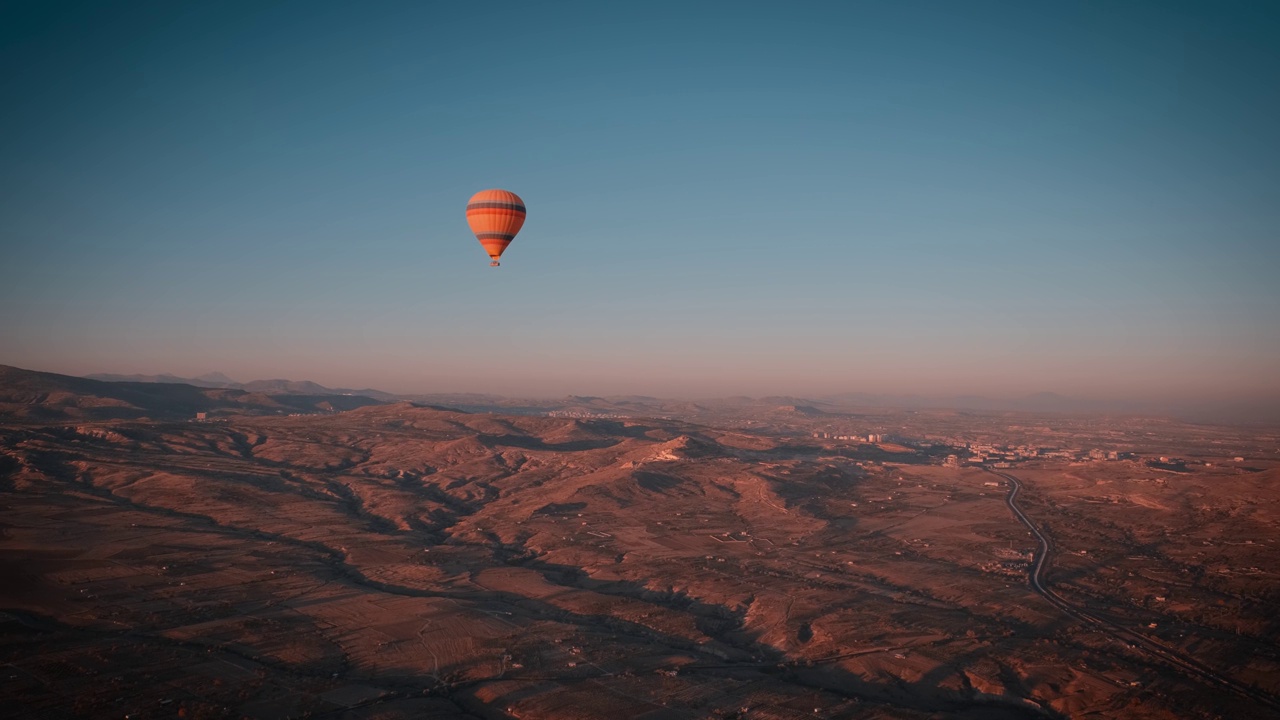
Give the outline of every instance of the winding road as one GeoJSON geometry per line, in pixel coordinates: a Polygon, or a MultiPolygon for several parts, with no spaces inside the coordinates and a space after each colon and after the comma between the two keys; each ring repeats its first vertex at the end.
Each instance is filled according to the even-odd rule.
{"type": "Polygon", "coordinates": [[[1093,626],[1113,638],[1158,658],[1189,675],[1235,692],[1276,710],[1280,710],[1280,699],[1226,676],[1164,644],[1124,626],[1089,612],[1068,602],[1045,584],[1044,573],[1054,550],[1053,542],[1024,512],[1017,502],[1017,497],[1023,486],[1018,478],[1010,474],[985,468],[989,472],[1009,482],[1009,490],[1005,502],[1017,519],[1038,539],[1039,545],[1028,573],[1028,583],[1033,590],[1070,617],[1093,626]]]}

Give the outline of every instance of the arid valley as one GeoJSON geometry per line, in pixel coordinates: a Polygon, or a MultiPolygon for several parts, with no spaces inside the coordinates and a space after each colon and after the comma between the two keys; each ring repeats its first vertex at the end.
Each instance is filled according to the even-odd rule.
{"type": "Polygon", "coordinates": [[[1280,92],[1280,2],[1225,2],[335,2],[330,0],[81,2],[0,2],[0,720],[1280,720],[1280,92]]]}
{"type": "Polygon", "coordinates": [[[1275,429],[1196,425],[1170,419],[833,407],[747,399],[705,404],[579,399],[544,408],[469,408],[345,394],[327,396],[90,380],[5,368],[0,376],[0,689],[12,717],[187,718],[1259,718],[1280,715],[1280,440],[1275,429]]]}

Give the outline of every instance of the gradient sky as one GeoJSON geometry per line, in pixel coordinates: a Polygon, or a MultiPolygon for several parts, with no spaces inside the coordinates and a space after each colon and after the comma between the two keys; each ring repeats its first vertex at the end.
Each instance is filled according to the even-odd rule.
{"type": "Polygon", "coordinates": [[[0,363],[67,373],[225,373],[239,380],[280,377],[407,392],[470,391],[530,395],[638,393],[684,396],[862,391],[1013,395],[1040,391],[1133,398],[1280,395],[1280,4],[1216,2],[463,3],[55,2],[5,2],[0,19],[0,363]],[[464,223],[468,196],[488,186],[515,190],[529,205],[528,222],[495,270],[464,223]]]}

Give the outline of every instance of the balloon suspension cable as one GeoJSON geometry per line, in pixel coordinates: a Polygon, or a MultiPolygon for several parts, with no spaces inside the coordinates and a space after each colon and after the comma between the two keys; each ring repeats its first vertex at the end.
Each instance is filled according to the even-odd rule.
{"type": "Polygon", "coordinates": [[[498,260],[495,259],[491,261],[490,266],[491,267],[496,267],[500,266],[500,264],[498,260]]]}

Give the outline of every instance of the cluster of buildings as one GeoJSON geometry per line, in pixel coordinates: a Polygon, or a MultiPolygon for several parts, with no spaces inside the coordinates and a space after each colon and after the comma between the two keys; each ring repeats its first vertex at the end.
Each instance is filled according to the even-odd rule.
{"type": "MultiPolygon", "coordinates": [[[[990,464],[996,467],[1009,467],[1012,462],[1041,458],[1048,459],[1110,461],[1129,459],[1135,457],[1133,453],[1112,450],[1094,449],[1087,450],[1075,448],[1057,449],[1025,445],[1007,446],[979,443],[960,443],[956,446],[968,450],[970,456],[963,461],[972,464],[990,464]]],[[[947,455],[944,465],[950,467],[958,467],[961,462],[959,455],[947,455]]]]}
{"type": "Polygon", "coordinates": [[[857,434],[837,434],[830,432],[816,431],[812,433],[814,438],[873,443],[880,443],[885,441],[885,435],[877,433],[869,433],[865,435],[857,434]]]}
{"type": "Polygon", "coordinates": [[[546,413],[546,417],[561,418],[590,419],[626,419],[632,416],[615,413],[610,413],[576,410],[553,410],[546,413]]]}
{"type": "Polygon", "coordinates": [[[970,454],[969,462],[978,463],[1025,460],[1043,457],[1047,458],[1064,456],[1060,453],[1068,453],[1072,451],[1043,450],[1037,447],[1022,445],[1014,447],[975,443],[968,446],[970,454]]]}

